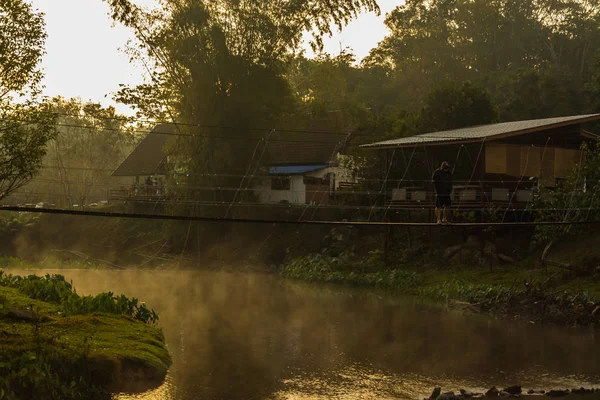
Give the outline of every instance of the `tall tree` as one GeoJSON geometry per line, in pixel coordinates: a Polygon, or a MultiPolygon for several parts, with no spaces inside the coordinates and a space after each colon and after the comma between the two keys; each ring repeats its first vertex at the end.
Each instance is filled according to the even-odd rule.
{"type": "MultiPolygon", "coordinates": [[[[314,48],[322,48],[322,35],[331,33],[332,24],[341,27],[362,10],[379,11],[375,0],[262,0],[246,1],[190,0],[161,1],[159,9],[152,11],[137,8],[127,0],[107,0],[113,11],[113,17],[133,29],[142,47],[133,51],[149,66],[152,83],[122,90],[119,100],[139,107],[141,113],[151,116],[159,115],[205,126],[233,126],[235,129],[194,129],[187,132],[201,134],[192,139],[188,137],[179,141],[178,153],[187,156],[180,158],[189,174],[191,186],[207,186],[234,187],[239,185],[239,179],[207,178],[205,174],[245,174],[248,165],[256,164],[261,160],[262,142],[238,139],[244,137],[269,140],[273,138],[273,133],[252,131],[247,128],[272,128],[291,120],[296,103],[286,76],[288,62],[300,48],[306,31],[312,32],[314,48]]],[[[225,199],[233,194],[221,193],[225,199]]]]}
{"type": "Polygon", "coordinates": [[[33,100],[38,93],[41,74],[38,65],[44,50],[46,35],[44,28],[43,14],[34,12],[30,4],[22,0],[0,0],[0,199],[15,191],[33,177],[40,169],[45,151],[45,144],[54,134],[54,117],[45,106],[38,104],[33,100]],[[21,102],[15,103],[15,97],[24,98],[21,102]]]}
{"type": "Polygon", "coordinates": [[[424,108],[421,110],[418,124],[421,131],[439,131],[488,124],[496,119],[497,113],[487,90],[483,87],[467,81],[461,84],[454,82],[448,82],[435,88],[427,97],[424,108]]]}
{"type": "Polygon", "coordinates": [[[493,98],[499,102],[501,118],[527,118],[533,115],[549,116],[567,112],[585,112],[594,111],[587,103],[587,86],[594,76],[594,57],[600,48],[600,8],[596,2],[585,0],[408,0],[387,16],[386,23],[392,33],[365,59],[365,65],[384,67],[390,70],[394,86],[405,95],[399,99],[403,108],[414,109],[436,85],[447,79],[459,81],[468,80],[486,85],[491,91],[493,98]],[[544,103],[538,113],[524,107],[522,114],[516,104],[521,99],[525,104],[532,105],[538,96],[542,96],[544,103]],[[558,97],[546,92],[543,86],[552,82],[559,84],[560,92],[558,97]],[[524,91],[534,97],[528,98],[522,92],[506,87],[523,83],[526,87],[524,91]],[[579,95],[574,107],[565,106],[572,98],[569,91],[574,91],[579,95]],[[508,89],[515,96],[510,100],[503,91],[508,89]]]}

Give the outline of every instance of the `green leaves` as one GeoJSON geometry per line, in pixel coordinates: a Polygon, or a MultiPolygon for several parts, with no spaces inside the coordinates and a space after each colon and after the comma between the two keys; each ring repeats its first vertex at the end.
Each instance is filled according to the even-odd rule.
{"type": "Polygon", "coordinates": [[[485,88],[467,81],[461,84],[454,82],[448,82],[435,88],[427,97],[425,106],[421,112],[420,119],[421,130],[425,132],[449,130],[470,126],[483,125],[493,122],[497,118],[496,110],[492,102],[489,94],[485,88]]]}
{"type": "Polygon", "coordinates": [[[35,91],[41,79],[41,73],[37,67],[43,54],[46,35],[44,28],[43,14],[34,12],[32,6],[24,0],[0,0],[0,102],[12,93],[22,93],[27,88],[35,91]]]}
{"type": "Polygon", "coordinates": [[[13,104],[12,100],[16,96],[22,97],[29,93],[34,98],[38,93],[42,74],[37,67],[43,54],[46,35],[44,28],[43,14],[34,12],[30,4],[22,0],[0,0],[0,200],[27,182],[39,171],[45,151],[45,143],[54,136],[54,116],[46,109],[30,100],[24,103],[13,104]]]}
{"type": "Polygon", "coordinates": [[[7,275],[0,269],[0,286],[16,288],[21,292],[34,299],[56,303],[66,315],[77,315],[95,313],[104,313],[124,315],[147,324],[158,324],[158,316],[154,311],[149,309],[136,298],[130,299],[123,295],[117,297],[111,292],[99,294],[95,296],[79,296],[75,291],[71,283],[66,281],[63,275],[51,275],[47,274],[43,277],[32,275],[25,277],[7,275]]]}

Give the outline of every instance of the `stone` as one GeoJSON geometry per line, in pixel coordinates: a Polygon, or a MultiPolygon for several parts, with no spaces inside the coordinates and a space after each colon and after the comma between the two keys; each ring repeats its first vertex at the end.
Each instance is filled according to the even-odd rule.
{"type": "Polygon", "coordinates": [[[500,260],[505,263],[511,264],[516,262],[516,260],[510,257],[505,255],[506,254],[499,254],[498,256],[499,260],[500,260]]]}
{"type": "Polygon", "coordinates": [[[440,396],[441,392],[441,388],[437,387],[436,387],[429,398],[431,400],[435,400],[440,396]]]}
{"type": "Polygon", "coordinates": [[[485,393],[486,398],[487,397],[496,397],[500,394],[499,393],[498,389],[495,386],[491,388],[485,393]]]}
{"type": "Polygon", "coordinates": [[[486,242],[484,247],[483,254],[485,256],[496,256],[498,252],[496,247],[493,243],[489,242],[486,242]]]}
{"type": "Polygon", "coordinates": [[[532,389],[530,389],[526,392],[529,394],[533,394],[536,392],[532,389]]]}
{"type": "Polygon", "coordinates": [[[440,395],[437,399],[438,400],[456,400],[458,399],[454,392],[448,392],[440,395]]]}
{"type": "Polygon", "coordinates": [[[548,392],[547,391],[546,396],[557,398],[561,397],[565,397],[569,395],[569,391],[567,390],[552,390],[548,392]]]}
{"type": "Polygon", "coordinates": [[[522,393],[522,389],[521,385],[515,385],[513,386],[508,387],[504,389],[502,390],[512,395],[520,394],[522,393]]]}
{"type": "Polygon", "coordinates": [[[464,389],[460,389],[461,396],[464,398],[472,398],[474,395],[475,394],[464,389]]]}
{"type": "Polygon", "coordinates": [[[462,246],[458,245],[460,246],[455,246],[447,248],[444,253],[443,255],[444,259],[448,260],[452,258],[455,255],[462,250],[462,246]]]}
{"type": "Polygon", "coordinates": [[[451,258],[450,257],[449,264],[452,265],[465,265],[463,264],[468,263],[474,259],[476,255],[472,250],[469,249],[463,248],[458,252],[451,258]]]}
{"type": "Polygon", "coordinates": [[[481,250],[481,242],[479,238],[475,235],[470,235],[467,239],[465,245],[470,248],[479,250],[480,248],[481,250]]]}

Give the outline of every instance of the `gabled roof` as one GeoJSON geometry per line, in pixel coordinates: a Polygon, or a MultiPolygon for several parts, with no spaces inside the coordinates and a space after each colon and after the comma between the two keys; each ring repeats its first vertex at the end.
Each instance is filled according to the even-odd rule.
{"type": "Polygon", "coordinates": [[[303,165],[314,164],[326,164],[335,160],[337,154],[343,152],[346,147],[349,135],[325,133],[295,133],[285,132],[279,133],[275,132],[268,143],[267,153],[264,158],[270,165],[290,165],[299,164],[303,165]]]}
{"type": "Polygon", "coordinates": [[[472,142],[484,140],[495,140],[518,135],[567,126],[574,125],[597,120],[600,120],[600,114],[584,115],[509,122],[478,126],[430,133],[369,144],[362,145],[361,148],[393,148],[420,145],[431,145],[472,142]]]}
{"type": "Polygon", "coordinates": [[[295,132],[275,130],[267,139],[268,143],[267,153],[265,157],[271,165],[291,165],[326,164],[334,161],[337,154],[344,151],[351,137],[351,130],[343,123],[337,121],[331,116],[319,119],[315,118],[309,121],[304,129],[295,132]]]}
{"type": "Polygon", "coordinates": [[[160,124],[151,132],[142,141],[117,169],[113,172],[112,176],[119,177],[154,175],[160,175],[165,173],[164,168],[164,163],[166,156],[164,148],[171,134],[174,133],[174,125],[170,124],[160,124]]]}
{"type": "MultiPolygon", "coordinates": [[[[264,136],[264,140],[267,145],[261,160],[271,165],[321,165],[333,162],[338,154],[345,150],[350,134],[341,132],[329,132],[330,125],[327,120],[313,120],[307,124],[306,128],[295,131],[274,131],[264,136]]],[[[135,149],[115,171],[112,175],[118,177],[154,175],[164,174],[164,162],[166,155],[164,148],[171,134],[176,133],[176,126],[172,124],[161,124],[156,127],[135,149]]],[[[248,140],[248,145],[254,147],[257,142],[248,140]]],[[[260,155],[263,151],[262,144],[258,149],[260,155]]],[[[179,127],[177,131],[183,128],[179,127]]]]}

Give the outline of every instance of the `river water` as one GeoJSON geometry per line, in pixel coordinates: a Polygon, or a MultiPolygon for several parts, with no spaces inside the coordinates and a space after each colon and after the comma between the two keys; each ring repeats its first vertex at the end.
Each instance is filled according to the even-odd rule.
{"type": "Polygon", "coordinates": [[[79,294],[95,294],[105,290],[137,297],[159,313],[161,326],[174,361],[166,382],[160,388],[138,395],[119,394],[116,400],[267,399],[417,399],[429,394],[434,386],[441,386],[449,391],[463,388],[480,391],[493,386],[521,384],[526,388],[565,388],[600,385],[600,341],[593,329],[545,327],[524,322],[501,321],[450,311],[412,299],[386,299],[372,293],[322,285],[298,283],[263,274],[174,271],[67,271],[59,271],[72,281],[79,294]]]}

